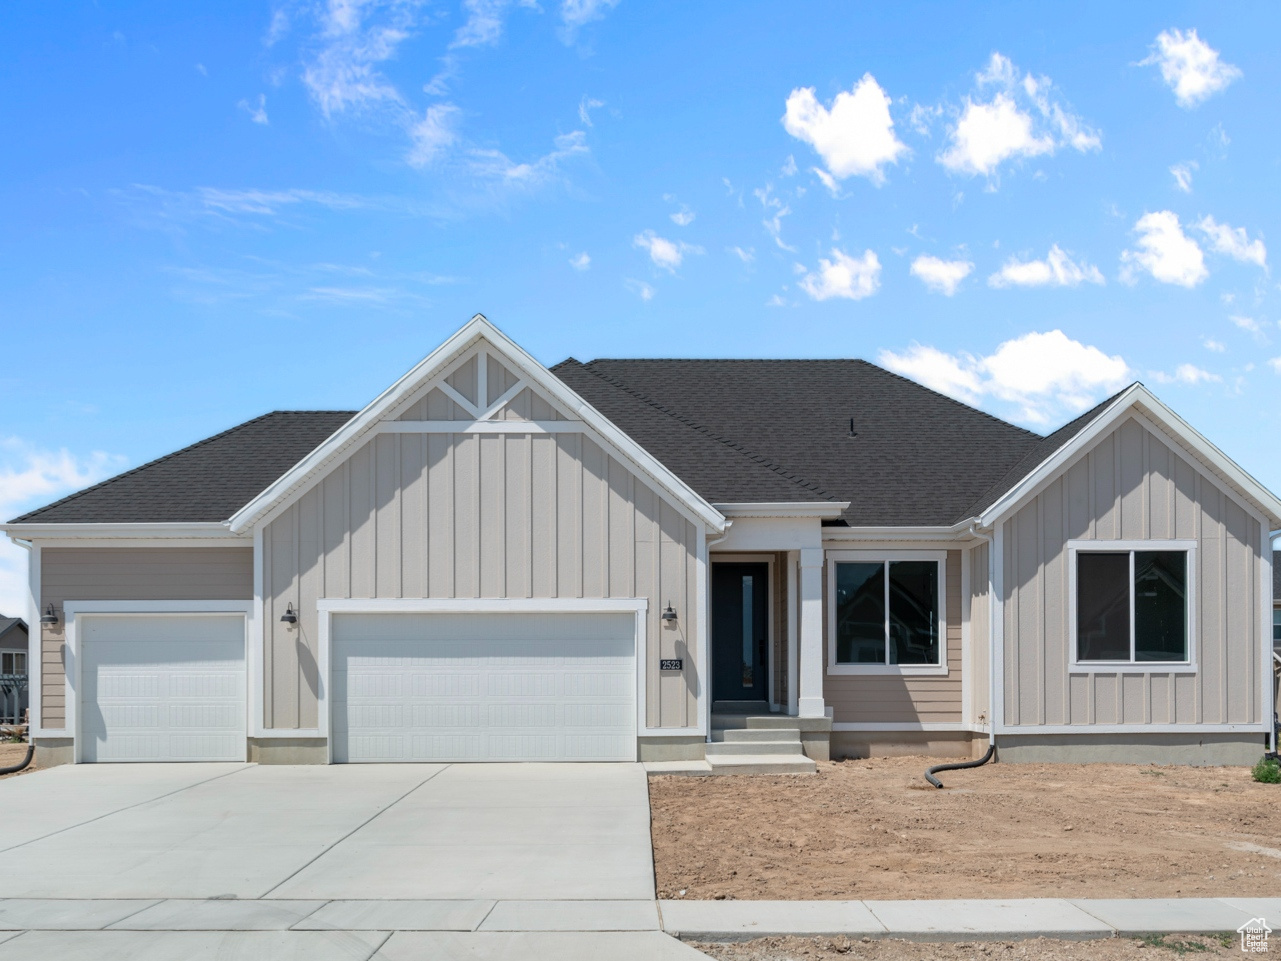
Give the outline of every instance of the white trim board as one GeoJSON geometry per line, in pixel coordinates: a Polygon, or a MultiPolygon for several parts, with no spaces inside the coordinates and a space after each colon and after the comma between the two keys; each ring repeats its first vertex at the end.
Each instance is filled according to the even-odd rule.
{"type": "Polygon", "coordinates": [[[712,505],[726,517],[815,517],[821,519],[837,519],[849,506],[849,502],[819,501],[817,502],[770,502],[748,503],[716,503],[712,505]]]}
{"type": "Polygon", "coordinates": [[[832,732],[904,733],[919,732],[955,732],[986,733],[986,729],[980,731],[977,726],[961,722],[833,722],[832,732]]]}
{"type": "Polygon", "coordinates": [[[81,732],[80,697],[83,690],[82,665],[77,619],[87,616],[126,616],[144,614],[176,614],[194,616],[213,616],[242,615],[245,621],[246,707],[245,730],[246,734],[245,759],[248,758],[248,736],[252,729],[252,711],[248,706],[253,696],[253,689],[249,679],[252,642],[249,629],[252,612],[252,602],[239,600],[189,600],[135,601],[118,600],[114,601],[63,601],[65,627],[65,676],[64,681],[66,728],[58,735],[74,737],[73,763],[81,763],[83,741],[81,732]]]}
{"type": "Polygon", "coordinates": [[[1209,724],[1203,723],[1181,724],[1155,724],[1138,722],[1133,724],[1081,725],[1000,725],[995,728],[995,735],[1044,734],[1133,734],[1156,733],[1164,734],[1179,733],[1267,733],[1271,724],[1209,724]]]}
{"type": "MultiPolygon", "coordinates": [[[[518,372],[530,388],[549,395],[586,424],[597,435],[604,446],[659,487],[688,520],[722,532],[727,520],[697,493],[482,316],[478,314],[302,460],[241,509],[229,521],[230,530],[238,533],[273,517],[325,475],[335,461],[408,398],[479,343],[482,354],[491,350],[498,359],[518,372]]],[[[479,419],[489,413],[459,397],[454,400],[479,419]]],[[[481,362],[482,380],[486,367],[481,362]]]]}

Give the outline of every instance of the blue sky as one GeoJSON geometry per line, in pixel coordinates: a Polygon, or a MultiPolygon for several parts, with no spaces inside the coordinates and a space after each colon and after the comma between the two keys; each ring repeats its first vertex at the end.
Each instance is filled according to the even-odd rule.
{"type": "MultiPolygon", "coordinates": [[[[0,398],[0,510],[6,517],[274,408],[358,408],[480,310],[546,363],[604,356],[864,356],[1028,427],[1046,432],[1124,384],[1140,378],[1265,484],[1281,490],[1277,400],[1281,395],[1281,313],[1269,244],[1278,215],[1277,35],[1281,9],[1267,4],[953,4],[533,2],[348,2],[7,5],[0,15],[0,210],[0,398]]],[[[23,556],[10,545],[0,553],[0,612],[18,604],[23,556]]]]}

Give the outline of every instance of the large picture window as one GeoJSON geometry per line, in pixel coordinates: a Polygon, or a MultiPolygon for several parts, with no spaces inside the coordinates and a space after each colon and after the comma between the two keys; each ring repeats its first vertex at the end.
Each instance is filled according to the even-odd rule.
{"type": "Polygon", "coordinates": [[[1075,586],[1076,661],[1083,664],[1096,663],[1134,664],[1165,663],[1185,664],[1190,661],[1189,624],[1189,552],[1181,549],[1094,550],[1082,548],[1075,552],[1076,573],[1075,586]]]}
{"type": "Polygon", "coordinates": [[[872,558],[860,557],[834,561],[830,584],[833,604],[832,667],[856,669],[938,668],[944,666],[944,648],[942,598],[942,563],[934,557],[872,558]]]}

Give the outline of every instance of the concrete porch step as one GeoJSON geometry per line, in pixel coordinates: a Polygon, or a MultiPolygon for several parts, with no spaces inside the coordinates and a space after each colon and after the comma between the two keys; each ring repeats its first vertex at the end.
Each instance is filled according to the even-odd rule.
{"type": "Polygon", "coordinates": [[[751,742],[795,741],[800,744],[800,728],[747,728],[713,729],[711,734],[712,742],[732,742],[736,743],[751,742]]]}
{"type": "Polygon", "coordinates": [[[814,761],[800,754],[720,755],[709,753],[707,759],[712,775],[727,774],[811,774],[816,772],[817,767],[814,761]]]}
{"type": "Polygon", "coordinates": [[[793,741],[783,740],[736,742],[710,742],[705,745],[706,756],[709,760],[714,757],[722,758],[756,756],[803,756],[803,747],[798,737],[793,741]]]}

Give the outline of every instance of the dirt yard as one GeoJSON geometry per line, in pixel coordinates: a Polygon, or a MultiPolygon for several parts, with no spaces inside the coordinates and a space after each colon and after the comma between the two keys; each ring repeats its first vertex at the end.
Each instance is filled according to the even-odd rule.
{"type": "Polygon", "coordinates": [[[654,777],[649,778],[657,886],[660,899],[919,899],[924,898],[1281,896],[1281,786],[1253,783],[1248,769],[1082,765],[999,764],[943,774],[945,790],[930,788],[921,777],[929,758],[892,758],[822,763],[814,776],[654,777]]]}
{"type": "Polygon", "coordinates": [[[690,943],[718,961],[825,961],[829,959],[866,959],[870,961],[1020,961],[1025,958],[1040,961],[1133,961],[1137,958],[1158,961],[1192,956],[1205,959],[1243,957],[1236,939],[1181,935],[1166,935],[1138,940],[1127,938],[1084,941],[1064,941],[1041,939],[1012,942],[923,943],[898,940],[859,941],[842,938],[767,938],[735,943],[690,943]]]}
{"type": "MultiPolygon", "coordinates": [[[[0,768],[7,767],[21,762],[28,746],[24,743],[0,742],[0,768]]],[[[23,771],[16,774],[0,775],[0,778],[9,777],[17,777],[35,770],[34,762],[23,771]]]]}

